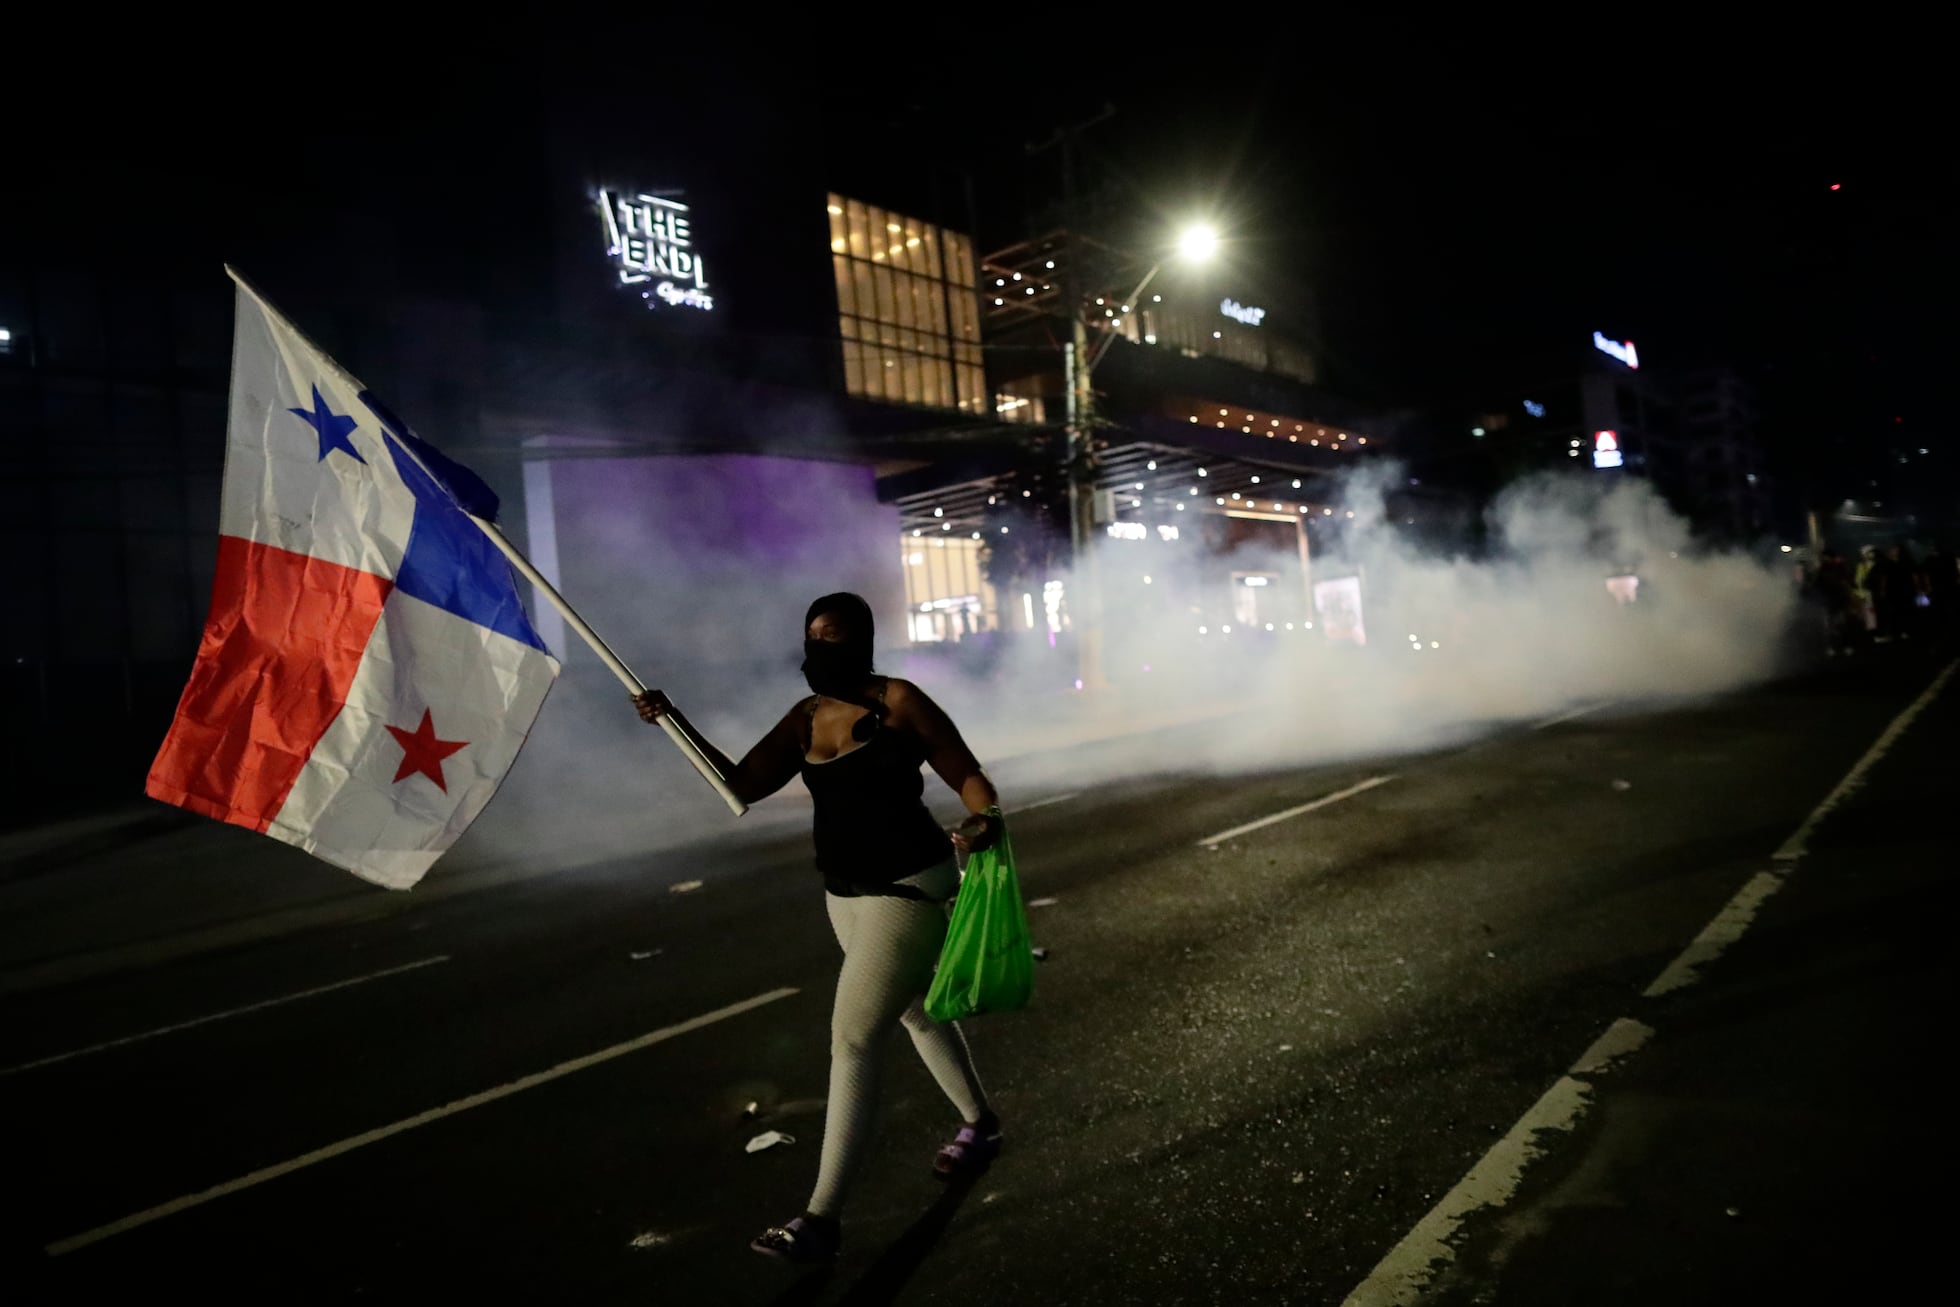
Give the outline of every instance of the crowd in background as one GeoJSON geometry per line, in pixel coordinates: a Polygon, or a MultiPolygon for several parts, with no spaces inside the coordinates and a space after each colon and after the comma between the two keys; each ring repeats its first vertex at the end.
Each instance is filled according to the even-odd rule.
{"type": "Polygon", "coordinates": [[[1819,610],[1825,630],[1827,653],[1848,656],[1872,644],[1954,634],[1960,623],[1960,562],[1950,550],[1937,546],[1918,558],[1905,545],[1895,544],[1882,548],[1867,544],[1852,558],[1835,549],[1823,550],[1814,568],[1805,564],[1799,577],[1807,596],[1819,610]]]}

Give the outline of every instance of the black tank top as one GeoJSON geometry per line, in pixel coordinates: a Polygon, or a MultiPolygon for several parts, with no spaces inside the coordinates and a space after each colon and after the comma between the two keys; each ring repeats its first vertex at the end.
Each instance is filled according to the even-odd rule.
{"type": "Polygon", "coordinates": [[[953,853],[951,842],[922,802],[924,750],[909,735],[879,723],[868,740],[820,764],[803,757],[799,770],[814,800],[813,829],[817,868],[832,892],[844,895],[870,893],[946,861],[953,853]]]}

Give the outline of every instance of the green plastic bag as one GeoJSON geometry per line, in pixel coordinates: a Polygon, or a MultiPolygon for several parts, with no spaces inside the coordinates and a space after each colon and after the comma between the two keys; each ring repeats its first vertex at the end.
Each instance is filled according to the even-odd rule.
{"type": "Polygon", "coordinates": [[[1026,915],[1017,877],[1011,843],[1003,821],[998,841],[987,849],[970,854],[955,902],[937,971],[925,1000],[926,1015],[942,1023],[983,1013],[1016,1010],[1027,1006],[1032,994],[1034,961],[1026,915]]]}

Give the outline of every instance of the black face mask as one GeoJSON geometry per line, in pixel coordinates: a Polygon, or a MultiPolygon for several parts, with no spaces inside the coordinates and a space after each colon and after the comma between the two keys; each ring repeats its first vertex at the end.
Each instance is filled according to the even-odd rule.
{"type": "Polygon", "coordinates": [[[806,638],[804,645],[805,657],[801,669],[811,689],[819,694],[849,702],[857,702],[863,697],[866,680],[870,677],[872,668],[870,649],[856,642],[833,642],[806,638]]]}

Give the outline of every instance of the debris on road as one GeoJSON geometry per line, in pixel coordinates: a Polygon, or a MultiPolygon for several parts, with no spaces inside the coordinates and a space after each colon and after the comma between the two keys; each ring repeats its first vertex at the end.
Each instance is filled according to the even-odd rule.
{"type": "Polygon", "coordinates": [[[794,1137],[779,1131],[771,1130],[762,1133],[750,1139],[745,1146],[745,1151],[752,1154],[777,1146],[788,1146],[794,1144],[794,1137]]]}
{"type": "Polygon", "coordinates": [[[1036,908],[1055,905],[1059,901],[1058,898],[1050,896],[1034,899],[1027,902],[1026,906],[1030,908],[1036,908]]]}
{"type": "Polygon", "coordinates": [[[655,948],[647,950],[636,950],[629,952],[629,959],[633,961],[641,961],[649,959],[662,953],[663,949],[655,948]]]}
{"type": "Polygon", "coordinates": [[[1033,958],[1037,961],[1047,961],[1050,951],[1047,947],[1036,947],[1031,950],[1033,958]]]}
{"type": "Polygon", "coordinates": [[[750,1101],[746,1106],[742,1114],[745,1119],[754,1119],[760,1115],[759,1101],[750,1101]]]}
{"type": "Polygon", "coordinates": [[[1631,782],[1617,778],[1611,781],[1611,787],[1616,791],[1624,792],[1631,788],[1631,782]]]}
{"type": "Polygon", "coordinates": [[[700,889],[705,882],[698,880],[693,880],[678,882],[669,887],[669,893],[687,893],[700,889]]]}
{"type": "Polygon", "coordinates": [[[1283,1043],[1278,1046],[1278,1051],[1283,1053],[1292,1051],[1294,1046],[1289,1043],[1283,1043]]]}
{"type": "Polygon", "coordinates": [[[663,1246],[671,1241],[670,1236],[659,1232],[648,1231],[637,1235],[630,1241],[629,1246],[636,1249],[645,1249],[663,1246]]]}

